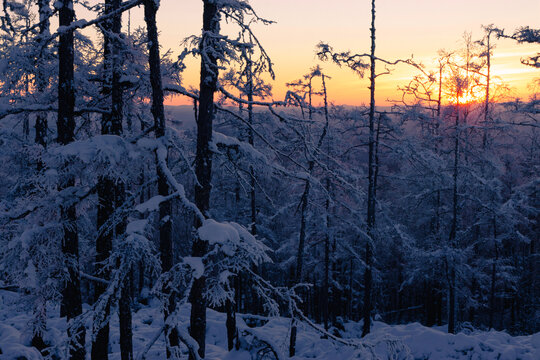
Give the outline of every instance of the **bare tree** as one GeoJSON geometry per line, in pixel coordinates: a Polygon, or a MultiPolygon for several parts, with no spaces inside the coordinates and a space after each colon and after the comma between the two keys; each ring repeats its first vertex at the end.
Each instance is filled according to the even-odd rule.
{"type": "Polygon", "coordinates": [[[345,65],[362,77],[364,74],[365,70],[369,69],[370,77],[370,100],[368,124],[369,124],[368,143],[368,176],[367,209],[366,220],[367,236],[365,250],[364,296],[363,315],[363,336],[367,335],[371,328],[373,261],[373,250],[375,235],[374,229],[375,225],[376,201],[375,193],[377,165],[376,158],[376,140],[375,117],[376,110],[375,95],[375,89],[377,77],[390,73],[390,69],[386,67],[385,71],[376,74],[376,63],[381,62],[387,66],[395,65],[402,63],[419,68],[422,67],[409,59],[403,60],[390,61],[377,57],[375,53],[376,47],[376,34],[375,21],[376,15],[375,0],[371,0],[371,23],[370,32],[371,46],[369,54],[352,54],[349,52],[334,52],[331,46],[320,42],[317,47],[317,55],[322,61],[330,60],[340,66],[345,65]],[[363,60],[369,58],[369,65],[363,60]]]}

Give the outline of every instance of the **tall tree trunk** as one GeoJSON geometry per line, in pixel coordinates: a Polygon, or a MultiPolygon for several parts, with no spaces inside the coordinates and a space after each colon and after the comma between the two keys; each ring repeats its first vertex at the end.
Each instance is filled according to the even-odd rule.
{"type": "Polygon", "coordinates": [[[376,77],[375,68],[376,59],[375,54],[375,0],[372,0],[371,17],[371,26],[370,30],[371,34],[370,71],[370,99],[369,122],[368,185],[367,214],[367,232],[369,237],[366,242],[365,257],[364,290],[363,324],[362,337],[366,335],[370,332],[371,324],[371,312],[372,306],[371,302],[372,282],[372,265],[374,232],[375,218],[375,130],[374,126],[375,108],[375,81],[376,77]]]}
{"type": "MultiPolygon", "coordinates": [[[[329,215],[330,203],[328,197],[325,202],[325,208],[327,213],[326,220],[326,232],[324,242],[324,279],[322,293],[322,307],[324,327],[325,331],[329,329],[329,314],[330,280],[330,228],[329,224],[330,220],[330,213],[329,215]]],[[[326,181],[326,188],[329,193],[330,190],[330,182],[328,178],[326,181]]]]}
{"type": "MultiPolygon", "coordinates": [[[[253,118],[253,84],[252,63],[250,57],[249,61],[248,78],[248,92],[247,97],[249,102],[248,107],[248,122],[250,126],[248,130],[248,143],[252,146],[254,146],[253,118]]],[[[250,181],[251,189],[250,194],[251,216],[251,232],[254,237],[257,233],[257,228],[256,197],[255,187],[256,185],[254,168],[250,164],[250,181]]]]}
{"type": "MultiPolygon", "coordinates": [[[[49,17],[50,15],[49,0],[37,0],[39,17],[40,21],[39,26],[39,34],[36,40],[39,49],[41,48],[50,32],[50,26],[49,17]]],[[[35,143],[39,144],[46,147],[47,126],[47,113],[38,112],[36,117],[35,126],[35,143]]],[[[36,87],[38,94],[43,94],[48,85],[48,77],[43,68],[45,64],[43,62],[44,59],[40,56],[37,60],[36,65],[36,87]]],[[[43,50],[38,53],[43,55],[43,50]]]]}
{"type": "MultiPolygon", "coordinates": [[[[325,202],[326,218],[326,232],[324,240],[324,279],[322,295],[322,307],[324,327],[325,331],[329,329],[329,311],[330,283],[330,218],[330,174],[328,174],[326,179],[325,188],[327,195],[325,202]]],[[[328,104],[326,83],[324,73],[322,76],[322,81],[324,101],[324,112],[326,123],[329,124],[328,104]]],[[[327,151],[329,157],[331,156],[330,149],[330,141],[329,139],[327,151]]]]}
{"type": "MultiPolygon", "coordinates": [[[[133,348],[132,339],[133,335],[132,326],[132,320],[131,307],[133,296],[132,286],[133,272],[133,267],[130,267],[131,271],[125,275],[125,277],[123,281],[118,304],[119,318],[121,360],[133,360],[133,348]]],[[[124,204],[126,195],[124,183],[117,182],[115,188],[115,208],[118,209],[124,204]]],[[[125,233],[126,227],[126,223],[125,219],[120,219],[115,228],[117,236],[125,233]]],[[[121,267],[120,262],[116,266],[121,267]]]]}
{"type": "Polygon", "coordinates": [[[495,257],[493,260],[491,272],[491,277],[490,298],[489,321],[489,329],[491,330],[493,327],[493,322],[495,310],[495,301],[496,279],[496,269],[498,258],[497,234],[497,230],[495,216],[492,220],[493,229],[494,251],[495,257]]]}
{"type": "MultiPolygon", "coordinates": [[[[246,62],[247,84],[248,116],[248,142],[253,148],[254,144],[253,119],[253,103],[254,98],[253,93],[253,80],[251,55],[249,53],[245,58],[246,62]]],[[[257,220],[256,207],[256,196],[255,187],[256,185],[254,168],[251,164],[249,168],[250,174],[250,222],[251,220],[250,231],[253,236],[256,236],[257,232],[257,228],[256,224],[257,220]]],[[[234,340],[237,336],[236,322],[235,307],[231,305],[227,305],[227,329],[229,349],[230,351],[234,344],[234,340]]],[[[239,104],[240,116],[242,109],[242,103],[239,104]]],[[[242,290],[235,287],[235,293],[237,293],[242,290]]],[[[235,276],[240,276],[240,273],[235,276]]]]}
{"type": "MultiPolygon", "coordinates": [[[[158,2],[151,0],[145,0],[144,5],[144,11],[149,43],[149,57],[150,79],[152,90],[152,104],[151,109],[154,119],[154,131],[157,139],[164,138],[166,129],[164,107],[163,103],[164,99],[161,76],[159,46],[157,26],[156,21],[156,14],[159,6],[158,2]]],[[[160,255],[163,273],[167,272],[172,268],[173,262],[172,230],[171,217],[171,201],[161,202],[159,208],[159,217],[160,255]]],[[[179,339],[176,325],[166,331],[168,335],[166,343],[167,358],[171,358],[173,349],[179,346],[179,339]]],[[[176,303],[175,299],[176,295],[166,284],[162,290],[169,298],[164,310],[164,319],[166,323],[170,315],[175,311],[176,303]]],[[[158,185],[158,194],[162,196],[169,196],[169,185],[166,177],[159,165],[157,165],[158,185]]]]}
{"type": "MultiPolygon", "coordinates": [[[[197,143],[195,165],[195,170],[198,182],[195,186],[195,201],[196,205],[203,215],[207,217],[210,207],[210,202],[212,167],[212,152],[210,148],[214,115],[214,94],[216,90],[219,69],[217,65],[217,59],[214,52],[218,40],[214,37],[220,33],[220,25],[219,4],[211,0],[203,0],[204,7],[203,12],[203,35],[200,49],[203,54],[201,60],[199,111],[197,126],[197,143]]],[[[204,359],[205,353],[206,311],[206,301],[203,295],[206,284],[206,277],[202,276],[194,280],[190,295],[191,308],[190,325],[190,334],[199,344],[199,355],[204,359]]],[[[193,257],[202,257],[207,253],[208,243],[196,237],[193,244],[192,253],[193,257]]],[[[200,219],[195,217],[195,228],[202,226],[200,219]]],[[[191,355],[189,359],[194,360],[191,355]]]]}
{"type": "Polygon", "coordinates": [[[226,319],[227,337],[228,343],[228,349],[229,351],[233,350],[235,344],[235,340],[237,337],[236,318],[236,314],[232,300],[226,300],[226,312],[227,310],[226,319]]]}
{"type": "MultiPolygon", "coordinates": [[[[299,284],[302,280],[303,256],[305,247],[306,233],[306,224],[307,208],[311,184],[309,179],[307,179],[305,185],[304,191],[301,198],[301,210],[300,212],[301,218],[299,240],[295,278],[295,283],[299,284]]],[[[295,315],[291,313],[291,331],[289,349],[289,354],[291,357],[295,355],[295,351],[296,333],[297,333],[295,315]]],[[[313,157],[317,156],[327,134],[329,125],[329,120],[327,115],[325,119],[325,124],[312,155],[313,157]]],[[[311,75],[309,85],[309,118],[312,119],[312,106],[311,102],[312,100],[311,96],[312,90],[312,77],[311,75]]],[[[315,163],[315,159],[310,159],[308,163],[308,174],[311,174],[314,168],[315,163]]],[[[326,88],[324,84],[324,90],[326,94],[326,88]]],[[[324,73],[322,76],[324,81],[324,73]]]]}
{"type": "MultiPolygon", "coordinates": [[[[112,248],[113,231],[105,228],[106,223],[111,220],[112,215],[114,211],[114,198],[115,194],[114,190],[115,184],[115,180],[107,177],[101,177],[97,183],[98,203],[97,220],[98,236],[96,240],[96,251],[95,276],[108,280],[110,279],[110,273],[107,264],[112,248]]],[[[92,343],[91,356],[92,360],[107,359],[108,355],[109,327],[108,323],[101,327],[93,330],[96,334],[94,342],[92,343]]],[[[97,301],[107,288],[107,284],[96,283],[94,287],[94,300],[97,301]]],[[[102,318],[107,318],[110,310],[110,306],[108,303],[102,318]]]]}
{"type": "MultiPolygon", "coordinates": [[[[103,52],[104,56],[103,81],[102,94],[107,97],[112,113],[102,115],[101,130],[102,135],[122,135],[123,103],[123,93],[120,82],[122,62],[119,36],[121,31],[121,13],[103,23],[104,47],[103,52]]],[[[105,224],[112,222],[115,209],[120,206],[119,199],[123,199],[124,186],[118,180],[107,176],[102,176],[98,181],[97,189],[98,197],[98,217],[97,221],[98,235],[96,242],[96,257],[95,276],[110,279],[110,273],[107,264],[113,245],[113,238],[121,235],[122,227],[117,227],[120,232],[105,224]]],[[[108,359],[109,324],[105,323],[100,329],[94,329],[97,334],[92,346],[91,356],[93,360],[108,359]]],[[[123,299],[127,294],[122,290],[119,304],[120,322],[124,324],[124,328],[131,328],[130,318],[125,318],[126,311],[130,313],[132,308],[123,309],[126,303],[130,303],[130,299],[123,299]],[[124,323],[129,320],[129,325],[124,323]]],[[[117,10],[120,6],[120,0],[105,0],[104,14],[109,14],[117,10]]],[[[105,291],[108,286],[96,283],[94,295],[96,302],[105,291]]],[[[121,330],[120,343],[125,345],[131,343],[131,335],[121,330]],[[130,338],[126,339],[127,334],[130,338]]],[[[132,359],[132,350],[128,347],[122,345],[122,358],[132,359]]],[[[110,304],[105,309],[104,319],[109,317],[110,304]]],[[[125,281],[122,287],[126,287],[125,281]]]]}
{"type": "Polygon", "coordinates": [[[121,289],[121,295],[119,301],[119,316],[120,338],[121,360],[133,360],[133,350],[132,337],[133,333],[132,328],[132,316],[131,312],[132,290],[131,278],[132,274],[128,274],[121,289]]]}
{"type": "MultiPolygon", "coordinates": [[[[295,284],[301,283],[302,279],[303,257],[304,250],[305,246],[306,230],[306,211],[308,202],[310,187],[310,181],[306,180],[304,191],[301,198],[301,212],[300,210],[301,217],[299,241],[296,266],[295,277],[295,284]]],[[[289,349],[289,356],[291,357],[295,356],[296,346],[296,341],[297,327],[295,318],[295,314],[291,314],[291,329],[289,349]]],[[[310,162],[310,166],[308,171],[311,172],[312,168],[312,162],[310,162]]]]}
{"type": "MultiPolygon", "coordinates": [[[[454,152],[453,183],[453,195],[452,218],[451,228],[449,238],[449,245],[450,249],[455,249],[456,247],[457,226],[458,208],[458,183],[459,149],[459,131],[460,112],[459,93],[458,96],[458,101],[456,105],[457,112],[456,116],[455,127],[454,152]]],[[[455,333],[455,323],[456,319],[455,312],[456,305],[455,300],[455,285],[456,277],[454,260],[449,261],[447,258],[448,278],[448,333],[455,333]]]]}
{"type": "MultiPolygon", "coordinates": [[[[43,339],[43,331],[46,327],[46,299],[40,297],[35,301],[34,308],[34,316],[35,320],[32,332],[32,337],[31,344],[43,353],[43,355],[48,355],[42,351],[47,347],[43,339]]],[[[39,48],[46,41],[45,37],[49,35],[49,29],[50,25],[49,20],[50,12],[48,0],[38,0],[38,12],[40,20],[39,31],[36,41],[39,48]]],[[[47,113],[38,112],[36,117],[35,130],[35,143],[40,145],[46,148],[47,113]]],[[[38,56],[35,66],[36,88],[38,94],[42,96],[48,84],[48,79],[43,69],[44,63],[42,56],[38,56]]],[[[42,169],[42,164],[39,160],[37,167],[38,171],[42,169]]]]}
{"type": "MultiPolygon", "coordinates": [[[[438,95],[437,106],[437,110],[436,115],[437,113],[437,120],[439,124],[441,112],[442,98],[442,93],[443,73],[443,67],[444,67],[440,59],[439,62],[439,78],[438,95]]],[[[438,123],[437,126],[438,128],[438,123]]]]}
{"type": "MultiPolygon", "coordinates": [[[[58,92],[58,112],[57,129],[58,133],[57,142],[62,145],[66,145],[74,141],[75,120],[74,115],[75,96],[74,87],[74,31],[65,31],[59,37],[58,51],[59,65],[58,92]]],[[[76,222],[77,218],[75,205],[61,206],[61,219],[64,224],[63,231],[62,251],[66,259],[69,277],[62,291],[62,309],[68,321],[73,319],[82,314],[82,303],[80,287],[78,237],[76,222]]],[[[69,360],[85,360],[85,327],[81,325],[75,328],[71,325],[68,329],[69,360]]],[[[74,16],[72,0],[65,0],[59,10],[59,26],[68,26],[72,23],[74,16]]],[[[63,179],[59,189],[65,189],[75,185],[75,178],[71,175],[63,179]]]]}
{"type": "Polygon", "coordinates": [[[486,52],[487,50],[486,59],[487,63],[486,64],[487,71],[486,78],[486,91],[484,107],[484,121],[483,144],[484,149],[487,145],[488,138],[487,133],[487,125],[489,118],[490,89],[491,73],[491,49],[492,51],[491,43],[491,39],[490,39],[492,31],[495,31],[488,26],[487,30],[487,37],[486,52]]]}

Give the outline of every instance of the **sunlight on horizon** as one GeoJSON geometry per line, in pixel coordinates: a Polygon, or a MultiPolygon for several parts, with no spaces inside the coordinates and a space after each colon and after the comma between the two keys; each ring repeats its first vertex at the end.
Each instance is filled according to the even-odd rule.
{"type": "MultiPolygon", "coordinates": [[[[320,62],[315,55],[315,46],[320,41],[327,42],[339,51],[350,50],[355,53],[369,53],[369,1],[345,0],[329,3],[323,0],[299,1],[275,0],[252,0],[251,3],[261,17],[275,21],[271,26],[255,25],[254,30],[273,61],[277,79],[272,82],[274,99],[282,100],[287,90],[285,84],[302,77],[312,67],[319,64],[332,79],[328,81],[329,100],[336,104],[360,105],[369,102],[368,78],[361,79],[349,70],[329,63],[320,62]]],[[[377,3],[377,55],[390,60],[408,58],[412,55],[429,69],[437,57],[437,51],[443,48],[449,51],[461,48],[463,32],[472,32],[473,41],[483,36],[481,25],[494,24],[510,32],[520,26],[538,27],[538,14],[540,10],[540,2],[533,4],[526,0],[516,0],[511,8],[506,1],[479,0],[472,4],[464,0],[456,0],[452,4],[422,0],[416,0],[411,2],[389,1],[377,3]]],[[[537,47],[505,39],[494,39],[493,64],[492,73],[510,88],[509,97],[527,98],[529,84],[540,75],[539,70],[521,64],[520,59],[538,51],[537,47]]],[[[198,0],[185,0],[180,7],[179,3],[162,1],[158,16],[159,27],[161,31],[162,53],[170,48],[174,60],[181,50],[180,45],[183,38],[200,31],[202,16],[202,2],[198,0]]],[[[376,100],[379,105],[388,105],[401,97],[396,87],[406,84],[416,73],[414,69],[404,66],[393,67],[392,73],[378,78],[376,100]]],[[[182,83],[186,87],[199,87],[199,59],[189,59],[182,83]]],[[[134,9],[131,14],[131,29],[143,25],[141,9],[134,9]]],[[[191,100],[176,96],[167,100],[167,104],[191,104],[191,100]]],[[[123,26],[127,26],[126,15],[123,26]]]]}

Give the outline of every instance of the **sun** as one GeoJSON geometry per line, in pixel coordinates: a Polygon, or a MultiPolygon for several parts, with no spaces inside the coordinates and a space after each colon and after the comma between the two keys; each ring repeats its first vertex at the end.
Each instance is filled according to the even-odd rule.
{"type": "Polygon", "coordinates": [[[458,96],[454,95],[446,95],[446,99],[450,104],[457,105],[457,104],[464,105],[480,103],[485,101],[485,92],[479,91],[468,91],[458,96]]]}
{"type": "Polygon", "coordinates": [[[457,104],[464,105],[484,102],[486,94],[486,85],[477,80],[460,74],[461,75],[455,75],[447,79],[448,83],[447,91],[444,98],[451,104],[457,104]]]}

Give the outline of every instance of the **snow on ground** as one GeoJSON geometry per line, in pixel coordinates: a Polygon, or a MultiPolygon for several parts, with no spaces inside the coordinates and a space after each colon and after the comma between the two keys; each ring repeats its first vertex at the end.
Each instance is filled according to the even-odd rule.
{"type": "MultiPolygon", "coordinates": [[[[363,359],[370,355],[380,359],[423,359],[518,360],[540,360],[540,332],[530,336],[513,337],[504,332],[473,332],[467,335],[463,333],[452,335],[436,328],[429,328],[417,323],[402,325],[389,325],[375,321],[372,333],[361,341],[358,340],[361,333],[361,323],[346,323],[343,337],[348,341],[368,345],[362,349],[336,343],[328,339],[324,339],[312,328],[301,324],[298,329],[297,352],[295,360],[318,359],[338,360],[363,359]]],[[[12,292],[0,291],[0,360],[41,360],[40,354],[30,346],[30,337],[26,329],[32,314],[23,311],[17,301],[19,296],[12,292]]],[[[261,340],[268,344],[284,359],[288,353],[288,345],[290,320],[285,318],[273,318],[262,326],[251,328],[247,326],[242,317],[238,315],[238,326],[243,339],[243,348],[261,348],[261,340]]],[[[241,349],[230,353],[226,350],[227,344],[225,322],[225,314],[208,309],[207,342],[207,360],[252,360],[255,352],[241,349]]],[[[149,306],[142,307],[133,314],[134,349],[136,358],[163,325],[159,302],[150,302],[149,306]]],[[[63,345],[66,324],[64,319],[53,317],[48,320],[49,329],[45,339],[56,345],[60,352],[63,345]]],[[[111,351],[110,360],[120,360],[118,317],[113,315],[111,326],[111,351]]],[[[147,360],[165,359],[164,336],[160,336],[148,353],[147,360]]],[[[186,328],[189,318],[189,305],[181,308],[180,318],[186,328]]],[[[49,314],[57,314],[59,309],[51,309],[49,314]]],[[[87,331],[87,346],[92,342],[87,331]]],[[[88,330],[90,326],[90,319],[87,323],[88,330]]]]}

